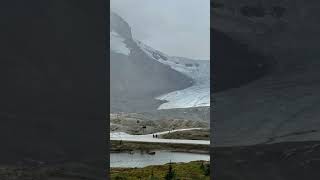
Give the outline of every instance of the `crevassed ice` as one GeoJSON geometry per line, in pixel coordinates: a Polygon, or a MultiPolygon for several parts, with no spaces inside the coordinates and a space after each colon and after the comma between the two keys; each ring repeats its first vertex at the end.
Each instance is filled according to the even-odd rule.
{"type": "Polygon", "coordinates": [[[195,107],[210,106],[210,87],[208,86],[201,86],[195,85],[185,89],[172,92],[169,93],[156,98],[157,99],[162,100],[166,100],[167,102],[160,105],[158,109],[165,109],[180,108],[195,107]]]}
{"type": "Polygon", "coordinates": [[[155,60],[156,60],[164,64],[169,65],[173,69],[184,74],[189,77],[193,79],[194,83],[192,86],[185,89],[171,92],[155,98],[159,100],[164,100],[168,102],[161,104],[158,109],[162,109],[183,108],[193,107],[210,106],[210,61],[194,60],[189,59],[180,57],[171,57],[148,46],[137,40],[137,43],[145,53],[155,60]],[[167,59],[160,58],[162,57],[155,58],[154,54],[158,54],[167,59]],[[186,66],[191,65],[193,66],[186,66]]]}
{"type": "Polygon", "coordinates": [[[118,34],[117,32],[113,31],[111,31],[110,34],[110,49],[115,52],[118,53],[120,53],[128,56],[130,53],[130,48],[129,50],[124,42],[125,39],[118,34]]]}

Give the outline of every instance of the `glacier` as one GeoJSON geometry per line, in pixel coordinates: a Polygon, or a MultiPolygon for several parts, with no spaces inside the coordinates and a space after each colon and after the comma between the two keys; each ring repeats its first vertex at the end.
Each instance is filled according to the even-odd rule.
{"type": "Polygon", "coordinates": [[[163,109],[186,108],[195,107],[210,106],[210,60],[196,60],[180,57],[169,56],[159,51],[154,49],[147,45],[141,42],[136,40],[136,42],[141,49],[148,55],[153,59],[168,66],[173,69],[189,77],[193,80],[193,85],[185,89],[174,91],[154,98],[165,101],[165,103],[161,104],[157,109],[163,109]]]}

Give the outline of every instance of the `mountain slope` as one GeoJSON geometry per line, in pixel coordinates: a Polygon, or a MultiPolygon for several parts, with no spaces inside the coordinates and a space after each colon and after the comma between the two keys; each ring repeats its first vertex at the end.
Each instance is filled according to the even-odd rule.
{"type": "Polygon", "coordinates": [[[209,61],[204,61],[192,60],[185,58],[175,57],[171,57],[159,51],[155,50],[132,37],[131,28],[121,17],[114,13],[111,13],[110,44],[111,65],[110,74],[111,78],[110,82],[111,86],[111,112],[119,111],[132,112],[143,112],[158,109],[156,108],[165,109],[169,108],[209,106],[209,61]],[[186,99],[186,97],[193,97],[193,99],[186,99]]]}
{"type": "Polygon", "coordinates": [[[185,88],[192,84],[192,80],[186,76],[178,72],[173,70],[169,67],[150,58],[145,52],[141,50],[132,37],[130,26],[119,16],[112,12],[110,15],[111,20],[110,35],[110,45],[111,49],[110,54],[110,68],[111,112],[123,111],[126,112],[142,112],[156,109],[161,103],[161,101],[155,99],[156,96],[172,91],[185,88]]]}

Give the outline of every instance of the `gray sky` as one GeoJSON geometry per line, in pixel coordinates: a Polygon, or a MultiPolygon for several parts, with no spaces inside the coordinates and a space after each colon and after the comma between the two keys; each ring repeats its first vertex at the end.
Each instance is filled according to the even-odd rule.
{"type": "Polygon", "coordinates": [[[167,54],[173,56],[190,57],[188,58],[207,60],[210,58],[210,0],[111,0],[111,10],[117,13],[122,17],[130,24],[134,38],[139,40],[150,46],[167,54]]]}

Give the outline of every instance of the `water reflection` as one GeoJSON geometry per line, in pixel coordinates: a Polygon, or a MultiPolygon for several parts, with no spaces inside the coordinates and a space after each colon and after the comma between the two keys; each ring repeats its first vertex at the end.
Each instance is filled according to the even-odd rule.
{"type": "Polygon", "coordinates": [[[154,155],[153,155],[146,153],[135,152],[133,153],[111,153],[110,156],[110,167],[143,167],[151,165],[160,165],[165,164],[170,162],[187,162],[199,160],[203,160],[208,161],[210,160],[210,156],[207,154],[200,154],[190,153],[178,152],[160,151],[156,151],[154,155]]]}

